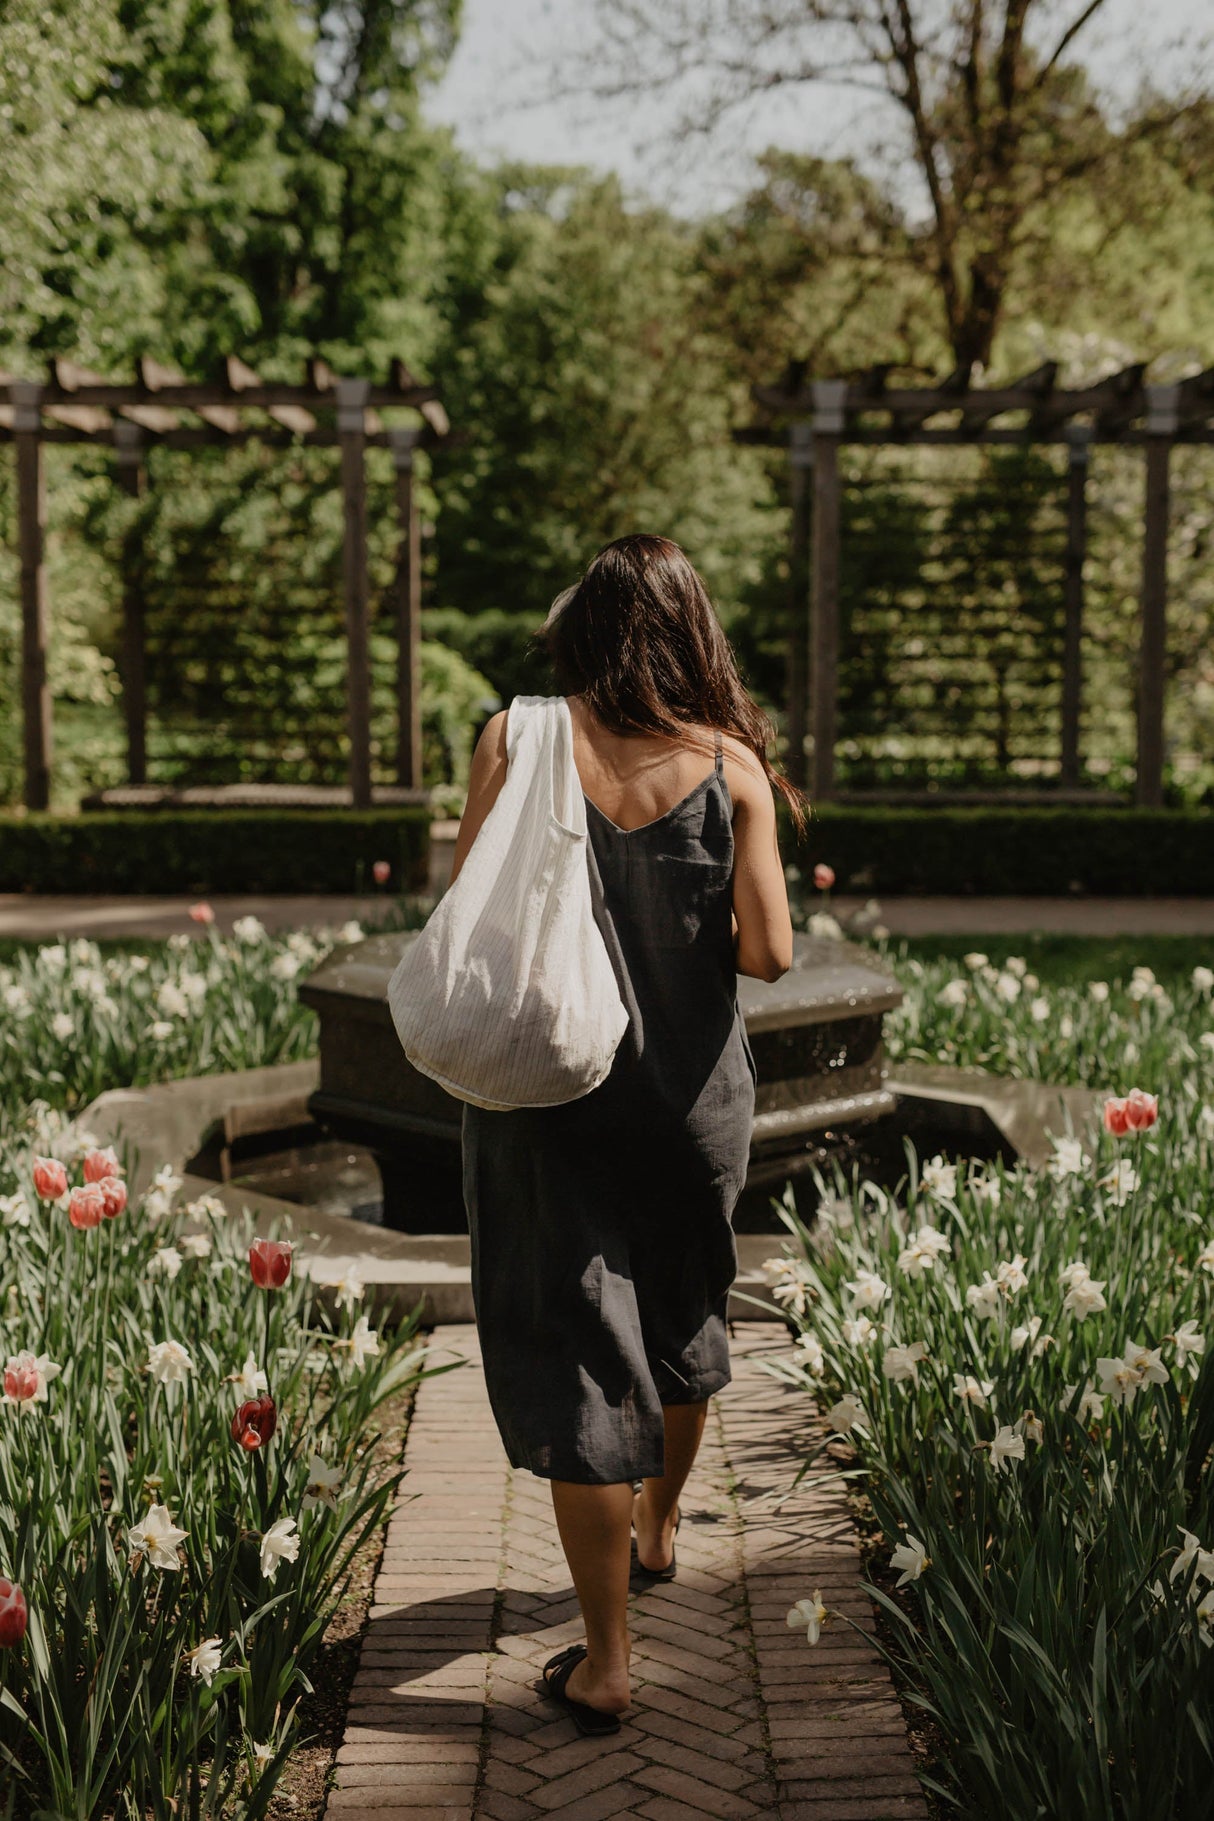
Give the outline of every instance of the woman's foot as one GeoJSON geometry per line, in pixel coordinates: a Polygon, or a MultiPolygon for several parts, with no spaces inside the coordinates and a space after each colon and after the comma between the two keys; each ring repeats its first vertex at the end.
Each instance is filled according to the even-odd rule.
{"type": "Polygon", "coordinates": [[[634,1495],[633,1508],[633,1527],[636,1533],[637,1559],[641,1567],[652,1573],[668,1569],[674,1557],[674,1536],[679,1516],[677,1505],[665,1522],[659,1525],[650,1512],[644,1487],[641,1492],[634,1495]]]}
{"type": "Polygon", "coordinates": [[[630,1684],[627,1664],[612,1667],[595,1664],[588,1656],[577,1664],[566,1682],[564,1692],[567,1697],[601,1712],[618,1715],[630,1706],[630,1684]]]}

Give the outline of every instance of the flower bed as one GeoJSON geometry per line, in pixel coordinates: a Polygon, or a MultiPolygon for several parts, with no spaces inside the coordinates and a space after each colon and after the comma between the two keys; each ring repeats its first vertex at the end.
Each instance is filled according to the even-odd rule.
{"type": "Polygon", "coordinates": [[[137,1207],[128,1206],[120,1161],[43,1107],[36,1128],[0,1147],[0,1361],[5,1362],[0,1447],[0,1783],[14,1793],[16,1816],[263,1816],[298,1731],[297,1709],[354,1555],[384,1518],[400,1475],[373,1468],[376,1410],[421,1375],[413,1324],[378,1335],[358,1309],[363,1286],[348,1273],[331,1311],[294,1272],[290,1246],[253,1237],[251,1218],[232,1216],[211,1196],[173,1212],[177,1180],[164,1169],[137,1207]]]}
{"type": "MultiPolygon", "coordinates": [[[[871,1183],[835,1181],[812,1233],[784,1206],[793,1241],[770,1272],[800,1336],[801,1363],[788,1372],[819,1398],[837,1437],[805,1471],[854,1473],[871,1503],[901,1594],[875,1589],[914,1701],[935,1721],[949,1749],[935,1787],[965,1814],[1066,1815],[1078,1821],[1171,1821],[1208,1812],[1214,1753],[1209,1721],[1214,1687],[1214,1351],[1207,1351],[1214,1291],[1214,982],[1203,968],[1183,990],[1165,996],[1144,973],[1107,995],[1039,993],[1021,970],[1005,970],[1017,991],[974,964],[954,994],[947,964],[914,974],[892,1050],[1068,1080],[1149,1079],[1162,1095],[1117,1095],[1100,1130],[1057,1140],[1052,1164],[1039,1174],[915,1159],[896,1197],[871,1183]]],[[[812,1640],[822,1623],[841,1623],[811,1590],[788,1618],[812,1640]]]]}

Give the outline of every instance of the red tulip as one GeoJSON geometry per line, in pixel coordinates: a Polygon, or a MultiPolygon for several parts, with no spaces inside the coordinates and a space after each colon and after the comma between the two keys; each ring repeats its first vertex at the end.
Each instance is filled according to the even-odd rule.
{"type": "Polygon", "coordinates": [[[11,1358],[3,1374],[3,1388],[6,1395],[19,1402],[32,1400],[37,1394],[39,1383],[39,1372],[33,1355],[28,1352],[11,1358]]]}
{"type": "Polygon", "coordinates": [[[372,871],[375,883],[382,886],[388,882],[391,872],[390,862],[383,860],[378,860],[373,863],[372,871]]]}
{"type": "Polygon", "coordinates": [[[1127,1113],[1127,1101],[1119,1098],[1110,1098],[1105,1101],[1103,1111],[1103,1123],[1106,1130],[1115,1136],[1124,1136],[1129,1128],[1127,1113]]]}
{"type": "Polygon", "coordinates": [[[89,1183],[72,1189],[69,1204],[68,1216],[71,1224],[78,1229],[89,1229],[97,1227],[101,1223],[105,1210],[105,1197],[98,1183],[89,1183]]]}
{"type": "Polygon", "coordinates": [[[1148,1129],[1158,1121],[1158,1097],[1150,1095],[1139,1089],[1133,1089],[1125,1100],[1125,1117],[1130,1130],[1137,1131],[1148,1129]]]}
{"type": "Polygon", "coordinates": [[[253,1281],[259,1288],[268,1289],[282,1288],[290,1275],[293,1249],[291,1242],[274,1241],[266,1239],[257,1239],[249,1247],[249,1263],[253,1281]]]}
{"type": "Polygon", "coordinates": [[[106,1218],[114,1218],[122,1213],[127,1205],[127,1186],[123,1180],[116,1176],[107,1176],[100,1179],[97,1185],[103,1196],[103,1213],[106,1218]]]}
{"type": "Polygon", "coordinates": [[[231,1429],[232,1439],[247,1451],[252,1452],[267,1444],[275,1432],[277,1421],[276,1407],[272,1398],[267,1395],[242,1402],[232,1420],[231,1429]]]}
{"type": "Polygon", "coordinates": [[[65,1166],[54,1159],[35,1156],[33,1162],[33,1179],[36,1192],[42,1200],[52,1201],[59,1199],[67,1190],[67,1176],[65,1166]]]}
{"type": "Polygon", "coordinates": [[[836,881],[836,875],[834,869],[826,863],[817,863],[814,868],[813,876],[815,887],[823,891],[829,891],[834,885],[836,881]]]}
{"type": "Polygon", "coordinates": [[[206,925],[213,923],[215,919],[215,914],[212,907],[209,903],[202,901],[189,907],[188,915],[194,921],[206,925]]]}
{"type": "Polygon", "coordinates": [[[85,1182],[97,1182],[106,1177],[119,1177],[122,1173],[122,1167],[112,1147],[102,1150],[94,1150],[87,1153],[84,1159],[82,1172],[85,1182]]]}
{"type": "Polygon", "coordinates": [[[0,1647],[11,1647],[21,1643],[27,1628],[28,1616],[25,1598],[20,1588],[8,1579],[0,1577],[0,1647]]]}

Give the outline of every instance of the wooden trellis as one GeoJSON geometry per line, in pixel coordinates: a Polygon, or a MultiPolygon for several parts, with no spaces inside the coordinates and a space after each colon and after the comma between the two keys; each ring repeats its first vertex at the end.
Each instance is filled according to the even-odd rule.
{"type": "Polygon", "coordinates": [[[915,389],[889,386],[889,368],[876,368],[857,378],[807,380],[803,363],[792,364],[779,385],[753,388],[764,421],[735,432],[737,441],[787,445],[790,464],[793,612],[788,681],[788,770],[821,801],[835,797],[839,639],[840,489],[838,454],[842,444],[898,446],[1063,445],[1069,450],[1060,770],[1063,792],[1079,784],[1088,452],[1093,443],[1142,447],[1145,455],[1144,533],[1137,694],[1137,802],[1148,807],[1163,803],[1164,723],[1170,454],[1177,444],[1214,444],[1214,368],[1170,385],[1144,384],[1145,365],[1133,366],[1086,388],[1058,389],[1054,362],[1006,386],[975,390],[952,382],[915,389]]]}
{"type": "MultiPolygon", "coordinates": [[[[136,383],[113,383],[68,360],[52,361],[45,382],[0,376],[0,437],[15,447],[22,635],[25,802],[32,810],[49,807],[52,728],[47,666],[48,608],[45,562],[45,481],[42,448],[47,443],[90,443],[112,447],[118,484],[135,498],[144,490],[149,447],[189,448],[260,441],[275,446],[338,446],[344,511],[343,570],[346,633],[350,795],[355,807],[371,805],[371,703],[365,454],[367,446],[388,447],[393,455],[401,543],[396,588],[398,747],[396,772],[400,785],[420,791],[422,773],[419,667],[421,568],[414,451],[451,437],[448,419],[436,388],[422,384],[397,360],[384,384],[338,376],[321,360],[310,361],[303,385],[266,382],[239,357],[229,356],[217,382],[195,382],[152,358],[139,361],[136,383]],[[421,416],[419,425],[385,427],[379,411],[404,407],[421,416]]],[[[146,783],[146,710],[142,565],[128,551],[123,574],[122,680],[130,782],[146,783]]]]}

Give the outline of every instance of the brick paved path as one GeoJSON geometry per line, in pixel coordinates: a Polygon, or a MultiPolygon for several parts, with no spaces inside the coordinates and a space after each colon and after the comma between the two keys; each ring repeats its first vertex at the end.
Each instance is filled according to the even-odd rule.
{"type": "Polygon", "coordinates": [[[928,1813],[911,1768],[900,1708],[881,1659],[864,1637],[834,1618],[815,1649],[784,1623],[789,1605],[820,1587],[825,1604],[871,1628],[871,1604],[860,1588],[857,1541],[838,1486],[802,1488],[777,1506],[812,1435],[809,1401],[754,1363],[785,1344],[780,1327],[746,1322],[733,1333],[734,1383],[714,1400],[700,1460],[684,1496],[677,1582],[648,1590],[632,1600],[634,1703],[617,1736],[588,1740],[536,1687],[543,1661],[581,1633],[577,1607],[555,1532],[547,1483],[507,1466],[486,1402],[474,1328],[440,1328],[430,1346],[433,1364],[460,1354],[473,1363],[424,1382],[408,1437],[406,1478],[390,1524],[326,1821],[357,1815],[364,1821],[605,1821],[634,1814],[650,1821],[738,1821],[760,1815],[798,1821],[923,1821],[928,1813]]]}

